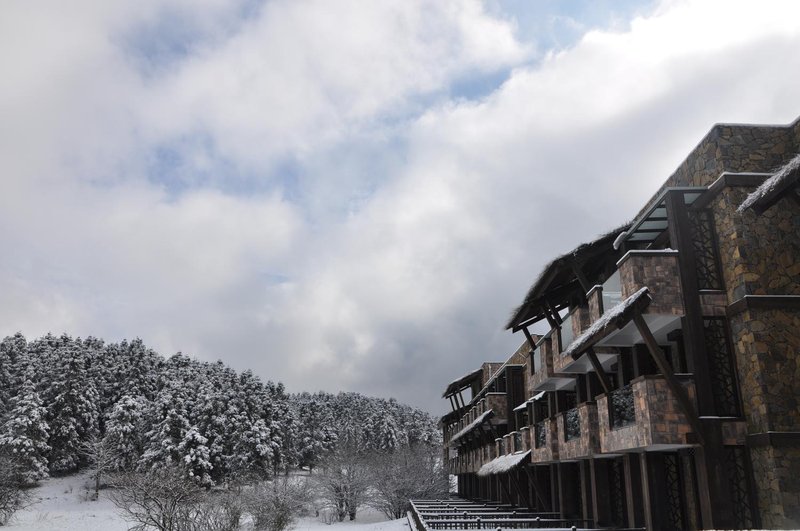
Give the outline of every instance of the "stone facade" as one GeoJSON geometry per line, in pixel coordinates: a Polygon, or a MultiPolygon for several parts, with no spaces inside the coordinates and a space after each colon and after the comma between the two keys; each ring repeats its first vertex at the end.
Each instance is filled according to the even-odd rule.
{"type": "Polygon", "coordinates": [[[800,468],[800,446],[784,447],[771,445],[758,448],[751,448],[750,457],[757,486],[756,491],[758,498],[758,503],[761,510],[762,527],[769,529],[788,529],[800,527],[800,468]]]}
{"type": "MultiPolygon", "coordinates": [[[[632,381],[636,419],[634,423],[624,427],[615,429],[611,429],[608,400],[606,395],[598,396],[597,407],[601,450],[605,453],[632,451],[644,449],[656,445],[688,445],[686,437],[692,430],[686,417],[662,376],[642,376],[632,381]]],[[[682,383],[688,392],[690,398],[694,403],[695,397],[694,383],[685,379],[682,383]]]]}
{"type": "Polygon", "coordinates": [[[580,436],[566,441],[566,413],[559,414],[557,418],[558,434],[558,453],[560,461],[566,461],[576,459],[584,459],[600,453],[600,443],[598,433],[598,413],[596,404],[587,402],[579,405],[577,409],[580,427],[580,436]]]}
{"type": "Polygon", "coordinates": [[[729,301],[733,302],[746,295],[800,295],[800,217],[800,205],[789,198],[782,199],[774,206],[759,216],[750,211],[739,213],[736,209],[753,189],[745,187],[730,187],[723,190],[715,199],[712,205],[717,236],[720,244],[720,259],[729,301]]]}
{"type": "Polygon", "coordinates": [[[507,397],[506,393],[486,393],[486,407],[494,412],[494,418],[498,420],[507,420],[507,409],[508,411],[507,397]]]}
{"type": "MultiPolygon", "coordinates": [[[[699,186],[707,186],[714,182],[723,172],[771,172],[786,163],[798,150],[798,139],[800,128],[800,119],[789,126],[762,126],[719,124],[714,126],[666,181],[654,198],[666,187],[699,186]]],[[[652,205],[651,201],[636,216],[647,210],[652,205]]]]}
{"type": "Polygon", "coordinates": [[[744,411],[750,433],[764,433],[770,431],[798,431],[800,427],[800,310],[772,309],[751,309],[730,317],[730,322],[735,348],[736,363],[739,369],[739,384],[744,411]]]}
{"type": "Polygon", "coordinates": [[[632,295],[645,286],[649,288],[652,301],[644,313],[680,315],[684,314],[683,296],[678,265],[677,251],[629,251],[618,263],[620,275],[622,296],[623,300],[632,295]]]}
{"type": "Polygon", "coordinates": [[[539,464],[548,463],[559,459],[558,448],[558,433],[557,422],[553,419],[546,419],[542,422],[546,437],[545,444],[540,447],[536,447],[535,440],[535,426],[530,432],[531,441],[530,444],[532,451],[531,462],[539,464]]]}

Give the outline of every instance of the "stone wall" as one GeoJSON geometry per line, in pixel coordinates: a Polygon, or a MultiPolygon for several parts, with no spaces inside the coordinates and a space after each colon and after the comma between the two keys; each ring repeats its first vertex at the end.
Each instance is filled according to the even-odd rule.
{"type": "Polygon", "coordinates": [[[530,446],[532,450],[531,462],[537,464],[548,463],[559,459],[558,448],[558,438],[557,425],[556,420],[544,419],[544,428],[547,434],[546,442],[544,447],[536,448],[534,439],[535,435],[535,427],[531,427],[530,436],[531,437],[530,446]]]}
{"type": "Polygon", "coordinates": [[[789,198],[783,198],[775,205],[759,216],[749,210],[741,214],[735,211],[754,188],[742,187],[730,187],[723,190],[712,203],[716,230],[720,245],[720,259],[729,301],[733,302],[746,295],[789,294],[800,295],[800,205],[789,198]]]}
{"type": "Polygon", "coordinates": [[[486,396],[487,404],[487,408],[494,411],[494,418],[500,420],[507,420],[507,397],[506,393],[487,393],[486,396]]]}
{"type": "Polygon", "coordinates": [[[566,460],[582,458],[586,458],[594,455],[600,453],[600,442],[598,434],[598,416],[597,405],[593,403],[584,403],[577,406],[580,425],[580,436],[567,441],[565,439],[566,428],[565,427],[565,413],[561,413],[557,417],[558,431],[558,454],[561,461],[566,460]]]}
{"type": "Polygon", "coordinates": [[[572,327],[573,337],[577,338],[580,334],[590,326],[592,320],[589,306],[587,304],[576,308],[572,315],[573,317],[571,323],[572,327]]]}
{"type": "Polygon", "coordinates": [[[769,431],[800,431],[800,310],[776,309],[750,309],[730,317],[730,323],[738,368],[741,397],[749,433],[761,433],[769,431]]]}
{"type": "MultiPolygon", "coordinates": [[[[784,164],[797,152],[798,142],[798,122],[788,126],[763,126],[719,124],[714,126],[692,151],[653,197],[657,197],[664,188],[683,186],[708,186],[718,178],[724,171],[735,172],[771,172],[784,164]]],[[[652,199],[634,218],[649,208],[653,201],[652,199]]]]}
{"type": "MultiPolygon", "coordinates": [[[[634,424],[612,430],[610,422],[607,395],[600,395],[597,402],[600,441],[601,449],[604,453],[637,449],[659,444],[682,445],[687,443],[686,436],[692,429],[678,402],[661,376],[642,376],[632,381],[636,419],[634,424]]],[[[686,380],[681,382],[687,390],[691,401],[695,403],[695,390],[693,382],[686,380]]]]}
{"type": "Polygon", "coordinates": [[[602,295],[603,291],[602,286],[594,286],[587,295],[587,301],[589,309],[589,317],[591,322],[596,321],[602,314],[604,309],[602,307],[602,295]]]}
{"type": "Polygon", "coordinates": [[[786,447],[766,446],[751,449],[750,454],[756,486],[756,490],[763,528],[768,529],[795,529],[800,528],[800,463],[800,447],[786,447]]]}
{"type": "Polygon", "coordinates": [[[630,251],[618,263],[623,301],[645,286],[649,288],[652,301],[644,313],[680,315],[684,315],[683,295],[680,280],[677,251],[630,251]]]}
{"type": "Polygon", "coordinates": [[[549,377],[554,374],[552,345],[553,345],[551,338],[545,338],[540,344],[537,355],[540,356],[541,362],[540,370],[533,374],[529,379],[528,391],[530,397],[536,394],[534,387],[540,384],[549,377]]]}

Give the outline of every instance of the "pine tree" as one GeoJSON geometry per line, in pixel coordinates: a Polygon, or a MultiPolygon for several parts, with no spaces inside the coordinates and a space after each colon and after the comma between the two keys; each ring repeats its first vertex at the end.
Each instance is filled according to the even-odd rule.
{"type": "Polygon", "coordinates": [[[66,341],[54,353],[49,385],[44,392],[45,404],[47,404],[47,418],[50,429],[50,438],[48,442],[51,448],[50,460],[50,471],[56,473],[67,473],[77,469],[84,463],[79,450],[82,444],[98,434],[99,413],[98,408],[99,396],[92,382],[88,379],[85,364],[85,359],[78,345],[71,341],[66,341]]]}
{"type": "Polygon", "coordinates": [[[210,460],[210,452],[207,445],[208,439],[201,434],[194,425],[187,432],[183,439],[176,448],[177,452],[181,457],[182,463],[187,472],[187,476],[197,481],[200,485],[211,486],[213,483],[211,476],[213,466],[210,460]]]}
{"type": "Polygon", "coordinates": [[[144,450],[144,431],[143,419],[147,406],[143,398],[124,395],[113,407],[107,418],[105,440],[115,457],[114,469],[126,471],[133,470],[141,457],[144,450]]]}
{"type": "Polygon", "coordinates": [[[3,424],[0,434],[0,451],[7,454],[22,470],[23,481],[29,485],[48,477],[48,461],[46,456],[51,449],[47,443],[49,429],[45,418],[46,410],[42,405],[42,401],[30,379],[26,379],[18,395],[11,400],[8,417],[3,424]]]}

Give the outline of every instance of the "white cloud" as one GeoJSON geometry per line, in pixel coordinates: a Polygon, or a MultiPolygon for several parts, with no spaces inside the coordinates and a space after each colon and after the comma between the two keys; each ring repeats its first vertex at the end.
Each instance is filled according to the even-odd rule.
{"type": "Polygon", "coordinates": [[[607,31],[593,30],[570,48],[530,63],[531,50],[519,42],[512,22],[492,15],[474,2],[271,2],[254,9],[215,1],[198,8],[194,2],[104,3],[38,9],[28,3],[11,4],[0,18],[0,58],[6,82],[0,85],[0,161],[0,246],[0,333],[61,331],[116,339],[138,335],[166,354],[179,350],[286,381],[291,390],[345,388],[386,395],[435,409],[442,385],[486,359],[503,360],[522,339],[502,332],[502,324],[546,260],[630,218],[715,121],[786,122],[799,114],[796,48],[800,42],[800,19],[794,2],[665,2],[651,15],[607,31]],[[505,84],[481,100],[446,99],[451,87],[466,77],[509,72],[505,84]],[[163,27],[175,22],[191,45],[176,49],[163,27]],[[160,160],[157,150],[174,150],[177,161],[160,160]]]}

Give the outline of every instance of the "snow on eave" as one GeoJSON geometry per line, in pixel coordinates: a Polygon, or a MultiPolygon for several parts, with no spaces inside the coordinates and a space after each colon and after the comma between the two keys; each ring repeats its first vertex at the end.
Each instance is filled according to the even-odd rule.
{"type": "Polygon", "coordinates": [[[512,316],[506,325],[506,330],[511,329],[520,323],[522,316],[531,306],[540,302],[541,297],[548,287],[553,275],[561,268],[569,266],[570,261],[578,259],[587,252],[595,251],[610,243],[611,237],[630,228],[630,222],[599,236],[590,242],[580,244],[573,250],[555,258],[546,265],[526,294],[522,304],[512,312],[512,316]]]}
{"type": "Polygon", "coordinates": [[[441,398],[444,398],[459,391],[464,388],[473,381],[481,376],[483,371],[481,367],[449,383],[441,398]]]}
{"type": "Polygon", "coordinates": [[[486,411],[475,419],[468,425],[451,437],[449,443],[452,447],[456,441],[464,436],[476,428],[486,420],[492,417],[494,413],[492,409],[486,411]]]}
{"type": "Polygon", "coordinates": [[[522,403],[513,409],[513,411],[521,411],[525,409],[527,405],[536,401],[543,397],[547,391],[541,391],[536,395],[522,403]]]}
{"type": "Polygon", "coordinates": [[[527,451],[514,453],[500,456],[485,464],[481,467],[477,473],[478,476],[483,477],[508,472],[521,463],[531,454],[530,450],[527,451]]]}
{"type": "Polygon", "coordinates": [[[757,213],[761,213],[779,199],[783,192],[784,192],[800,180],[800,154],[796,155],[773,175],[766,180],[741,203],[737,210],[739,213],[743,213],[746,209],[751,208],[757,213]]]}
{"type": "Polygon", "coordinates": [[[633,308],[641,301],[647,301],[645,305],[649,303],[650,298],[649,293],[649,289],[645,286],[605,313],[570,344],[563,352],[562,356],[571,356],[576,353],[580,353],[594,342],[593,340],[609,326],[615,324],[618,328],[627,323],[632,316],[628,315],[633,308]]]}

